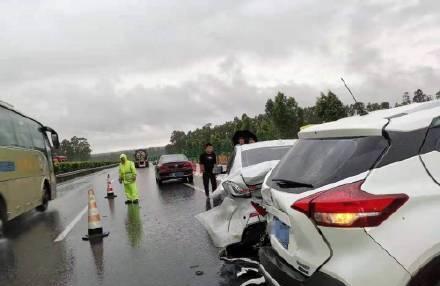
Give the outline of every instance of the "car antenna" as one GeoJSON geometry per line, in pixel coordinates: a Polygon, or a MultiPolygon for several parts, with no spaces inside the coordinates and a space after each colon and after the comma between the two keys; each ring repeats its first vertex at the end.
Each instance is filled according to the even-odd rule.
{"type": "MultiPolygon", "coordinates": [[[[357,104],[358,102],[348,86],[347,85],[344,79],[343,78],[342,76],[341,79],[341,80],[348,91],[351,95],[355,103],[357,104]]],[[[364,115],[368,114],[368,112],[364,110],[362,110],[360,115],[364,115]]]]}

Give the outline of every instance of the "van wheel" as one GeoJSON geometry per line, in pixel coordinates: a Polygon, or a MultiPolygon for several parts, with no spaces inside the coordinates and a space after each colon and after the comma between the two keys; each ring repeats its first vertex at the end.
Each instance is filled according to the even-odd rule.
{"type": "Polygon", "coordinates": [[[49,195],[49,190],[47,186],[45,186],[43,192],[42,203],[41,205],[36,207],[36,210],[40,212],[43,212],[47,210],[50,196],[49,195]]]}

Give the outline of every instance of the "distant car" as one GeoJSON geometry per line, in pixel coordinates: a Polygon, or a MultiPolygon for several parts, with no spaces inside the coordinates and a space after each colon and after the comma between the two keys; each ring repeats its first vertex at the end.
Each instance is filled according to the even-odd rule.
{"type": "Polygon", "coordinates": [[[257,243],[264,234],[266,223],[264,217],[260,216],[251,204],[251,196],[255,198],[260,197],[260,189],[266,174],[272,169],[294,144],[295,140],[274,140],[242,145],[236,145],[228,163],[227,172],[221,179],[219,186],[215,191],[213,195],[215,200],[219,197],[223,198],[223,202],[218,206],[206,212],[200,214],[196,216],[208,232],[212,239],[215,246],[220,247],[226,247],[235,244],[240,247],[251,246],[257,243]]]}
{"type": "Polygon", "coordinates": [[[262,188],[263,206],[262,213],[267,213],[269,243],[259,249],[261,269],[269,285],[393,286],[440,286],[440,100],[425,103],[413,104],[387,110],[376,111],[364,116],[356,116],[305,128],[299,134],[299,141],[267,176],[262,188]]]}
{"type": "Polygon", "coordinates": [[[183,179],[191,184],[193,181],[193,169],[192,162],[188,160],[186,156],[182,154],[169,154],[167,155],[162,155],[157,163],[155,167],[156,181],[158,184],[162,184],[164,180],[177,179],[183,179]]]}
{"type": "Polygon", "coordinates": [[[149,167],[148,154],[147,150],[143,149],[138,149],[140,150],[136,150],[134,154],[135,160],[135,167],[138,168],[142,168],[149,167]]]}

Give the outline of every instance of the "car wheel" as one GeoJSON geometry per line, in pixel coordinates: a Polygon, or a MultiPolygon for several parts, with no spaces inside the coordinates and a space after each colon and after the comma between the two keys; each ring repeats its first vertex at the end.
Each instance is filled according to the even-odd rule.
{"type": "Polygon", "coordinates": [[[43,212],[47,210],[50,196],[49,193],[49,189],[46,185],[43,190],[42,203],[41,205],[36,207],[36,210],[40,212],[43,212]]]}
{"type": "Polygon", "coordinates": [[[421,269],[417,275],[413,278],[409,285],[410,286],[439,286],[440,284],[440,274],[438,270],[440,266],[440,256],[433,260],[421,269]]]}
{"type": "Polygon", "coordinates": [[[189,183],[191,183],[192,184],[194,180],[194,177],[192,176],[191,176],[187,177],[188,184],[189,183]]]}

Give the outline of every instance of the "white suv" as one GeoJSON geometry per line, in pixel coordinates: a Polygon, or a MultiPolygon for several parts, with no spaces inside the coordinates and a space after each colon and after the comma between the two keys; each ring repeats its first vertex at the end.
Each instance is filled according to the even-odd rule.
{"type": "Polygon", "coordinates": [[[408,105],[392,109],[373,112],[367,115],[341,119],[337,121],[309,127],[301,131],[295,145],[266,178],[262,188],[263,206],[268,213],[268,229],[270,244],[259,250],[261,269],[269,283],[276,285],[344,285],[361,286],[440,285],[440,101],[408,105]]]}

